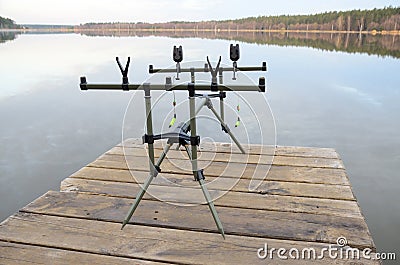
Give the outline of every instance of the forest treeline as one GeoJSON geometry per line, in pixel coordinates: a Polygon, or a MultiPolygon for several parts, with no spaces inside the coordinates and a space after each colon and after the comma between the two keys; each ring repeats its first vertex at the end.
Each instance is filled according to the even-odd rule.
{"type": "Polygon", "coordinates": [[[184,30],[255,30],[259,31],[278,30],[294,30],[305,31],[309,30],[334,31],[386,31],[399,30],[400,26],[400,7],[390,7],[379,9],[365,10],[335,11],[322,13],[311,15],[288,15],[251,17],[232,20],[191,22],[179,21],[173,21],[165,23],[147,23],[143,22],[127,23],[118,22],[102,23],[89,23],[83,24],[77,27],[83,29],[113,29],[118,28],[121,30],[140,30],[144,29],[149,30],[175,29],[184,30]]]}
{"type": "Polygon", "coordinates": [[[289,32],[283,34],[279,32],[242,32],[238,34],[235,32],[222,31],[217,33],[206,31],[178,31],[174,32],[166,31],[119,31],[118,29],[101,31],[95,29],[82,31],[82,35],[91,36],[125,37],[132,36],[138,37],[159,36],[174,38],[192,38],[213,39],[234,40],[249,43],[254,43],[262,45],[292,46],[301,47],[310,47],[327,51],[339,51],[349,53],[365,53],[370,55],[387,56],[395,58],[400,58],[400,36],[387,34],[383,35],[340,33],[333,33],[327,34],[323,33],[289,32]]]}
{"type": "Polygon", "coordinates": [[[11,19],[7,18],[5,18],[0,16],[0,29],[16,29],[20,28],[20,26],[14,23],[16,22],[11,19]]]}

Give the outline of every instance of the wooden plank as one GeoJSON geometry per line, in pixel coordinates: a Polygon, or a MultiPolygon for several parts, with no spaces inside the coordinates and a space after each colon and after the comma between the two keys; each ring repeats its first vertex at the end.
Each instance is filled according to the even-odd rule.
{"type": "MultiPolygon", "coordinates": [[[[198,165],[200,168],[204,168],[207,176],[220,176],[237,178],[258,179],[265,179],[271,166],[269,165],[258,165],[250,164],[248,165],[236,163],[210,162],[205,161],[199,161],[198,165]]],[[[145,157],[131,157],[126,162],[123,156],[105,155],[98,159],[87,166],[95,167],[121,169],[128,169],[127,163],[129,164],[129,170],[148,171],[148,159],[145,157]]],[[[189,160],[164,160],[162,167],[162,172],[166,173],[191,174],[191,164],[189,160]]]]}
{"type": "MultiPolygon", "coordinates": [[[[221,196],[215,201],[215,205],[220,206],[243,208],[304,213],[322,214],[338,216],[355,217],[362,217],[356,201],[334,200],[289,196],[267,195],[237,192],[219,193],[211,191],[212,196],[216,197],[221,196]]],[[[61,191],[76,191],[117,197],[134,198],[139,190],[138,184],[128,183],[107,182],[68,178],[62,182],[61,191]]],[[[179,187],[166,187],[151,185],[147,192],[153,196],[145,195],[144,199],[153,199],[156,195],[158,200],[187,203],[200,202],[204,202],[202,193],[198,190],[179,187]]]]}
{"type": "MultiPolygon", "coordinates": [[[[267,243],[269,247],[279,248],[284,247],[288,249],[295,247],[299,249],[306,247],[313,247],[319,252],[328,245],[320,243],[314,243],[276,240],[272,239],[256,238],[228,235],[224,241],[219,234],[159,228],[146,226],[128,225],[121,232],[119,224],[108,222],[51,216],[26,213],[18,213],[1,224],[0,240],[7,241],[19,242],[47,247],[61,247],[86,252],[115,256],[120,256],[170,262],[194,264],[232,264],[232,260],[237,264],[265,264],[266,260],[259,259],[256,251],[267,243]]],[[[327,259],[321,260],[287,260],[288,264],[331,264],[333,260],[327,259]]],[[[349,264],[353,261],[347,260],[343,262],[349,264]]]]}
{"type": "Polygon", "coordinates": [[[290,166],[272,166],[268,172],[267,179],[271,180],[284,181],[296,182],[317,183],[325,184],[342,185],[350,185],[348,178],[345,171],[340,169],[322,168],[295,167],[290,166]]]}
{"type": "MultiPolygon", "coordinates": [[[[322,215],[304,214],[226,207],[218,207],[218,213],[223,223],[226,234],[235,235],[296,240],[301,241],[335,243],[338,236],[345,236],[349,241],[349,245],[362,248],[369,247],[374,247],[364,220],[360,218],[333,217],[322,215]]],[[[49,215],[58,215],[70,217],[87,218],[96,220],[109,221],[121,223],[132,204],[132,200],[120,198],[60,192],[49,192],[24,208],[23,211],[31,212],[49,215]]],[[[139,206],[132,221],[137,224],[207,232],[213,231],[218,232],[206,205],[189,206],[184,207],[162,202],[145,200],[139,206]]]]}
{"type": "MultiPolygon", "coordinates": [[[[350,186],[307,183],[300,183],[280,181],[271,180],[257,181],[258,188],[254,189],[251,189],[251,180],[242,178],[238,179],[219,177],[207,176],[206,179],[208,189],[237,191],[244,192],[251,192],[267,194],[273,194],[291,196],[312,197],[349,200],[355,200],[350,186]]],[[[107,176],[99,177],[103,174],[98,171],[98,177],[92,177],[93,174],[88,176],[84,174],[77,173],[72,176],[74,178],[122,182],[137,183],[143,183],[146,178],[147,180],[148,172],[144,171],[129,171],[125,170],[124,173],[128,175],[122,179],[118,179],[118,175],[113,178],[107,178],[107,176]]],[[[169,185],[173,184],[183,186],[190,186],[197,185],[197,182],[193,182],[193,175],[175,174],[161,173],[152,182],[153,185],[169,185]]],[[[94,169],[107,171],[107,169],[92,168],[88,167],[88,169],[94,169]]],[[[123,176],[121,171],[116,170],[119,176],[123,176]]]]}
{"type": "MultiPolygon", "coordinates": [[[[236,146],[229,143],[221,143],[201,142],[199,146],[200,151],[216,153],[232,153],[241,154],[241,152],[236,146]]],[[[258,155],[262,154],[265,155],[273,155],[275,152],[275,146],[248,145],[242,144],[243,147],[246,153],[258,155]]],[[[140,148],[146,147],[142,143],[141,139],[133,138],[126,140],[122,143],[117,146],[140,148]]],[[[162,149],[164,144],[166,144],[166,140],[162,140],[154,142],[154,147],[157,149],[162,149]]]]}
{"type": "MultiPolygon", "coordinates": [[[[252,182],[248,179],[239,179],[220,177],[211,177],[207,176],[206,179],[208,189],[214,190],[250,192],[288,196],[295,196],[346,200],[355,200],[355,199],[350,186],[317,184],[309,183],[299,183],[275,181],[270,180],[258,181],[257,182],[258,187],[255,189],[251,189],[252,182]]],[[[192,175],[185,175],[160,173],[152,182],[153,185],[168,186],[174,186],[191,187],[199,185],[194,180],[192,175]]],[[[133,171],[129,183],[144,183],[148,176],[148,172],[142,171],[133,171]]]]}
{"type": "Polygon", "coordinates": [[[318,184],[298,183],[285,182],[273,181],[264,181],[258,189],[261,193],[278,195],[293,196],[305,197],[320,198],[332,199],[343,200],[355,200],[354,196],[350,187],[349,186],[333,185],[318,184]]]}
{"type": "MultiPolygon", "coordinates": [[[[234,154],[226,153],[218,153],[206,152],[198,151],[198,160],[203,161],[228,162],[232,163],[265,164],[271,164],[274,157],[270,155],[246,154],[242,154],[232,153],[234,154]]],[[[136,156],[147,157],[149,152],[144,148],[125,148],[117,146],[109,150],[104,154],[111,155],[117,155],[136,156]]],[[[168,159],[188,159],[188,155],[184,149],[178,150],[171,149],[168,153],[167,156],[168,159]]],[[[163,149],[155,149],[155,156],[159,157],[163,149]]]]}
{"type": "Polygon", "coordinates": [[[325,158],[340,159],[340,158],[337,152],[332,148],[309,147],[308,147],[286,146],[277,146],[275,150],[275,155],[284,156],[293,156],[308,157],[325,158]]]}
{"type": "Polygon", "coordinates": [[[135,264],[146,265],[155,264],[160,265],[164,263],[119,257],[115,257],[104,255],[84,253],[76,251],[52,248],[5,242],[0,241],[0,264],[15,265],[42,264],[61,265],[82,264],[105,265],[103,264],[124,265],[130,265],[135,264]]]}
{"type": "MultiPolygon", "coordinates": [[[[253,144],[242,144],[247,153],[251,154],[260,155],[260,154],[267,155],[274,155],[291,156],[310,157],[329,158],[338,159],[339,157],[337,153],[334,149],[330,148],[303,147],[287,146],[269,146],[253,144]]],[[[207,152],[220,153],[234,153],[241,154],[240,150],[235,145],[230,143],[208,142],[201,142],[199,147],[200,151],[207,152]]],[[[117,146],[123,146],[127,148],[134,147],[139,148],[143,148],[144,146],[141,139],[131,138],[126,140],[117,146]]],[[[160,149],[167,141],[156,141],[155,144],[155,148],[160,149]]]]}
{"type": "MultiPolygon", "coordinates": [[[[344,170],[332,169],[311,168],[282,166],[272,166],[270,169],[266,178],[268,180],[303,183],[342,185],[350,185],[348,179],[344,170]]],[[[147,174],[148,169],[142,171],[121,169],[90,167],[85,167],[74,173],[71,177],[76,177],[80,178],[126,182],[133,182],[132,176],[130,172],[133,174],[147,174]]],[[[163,173],[168,179],[175,174],[163,173]]],[[[207,178],[214,178],[211,176],[207,175],[207,178]]],[[[183,178],[190,175],[183,175],[182,178],[183,178]]],[[[241,179],[247,179],[243,175],[241,179]]]]}
{"type": "Polygon", "coordinates": [[[344,169],[344,166],[341,160],[337,159],[316,158],[312,157],[311,158],[307,157],[298,157],[278,156],[274,156],[273,165],[277,165],[284,166],[288,165],[291,166],[300,166],[311,167],[332,168],[337,168],[344,169]]]}
{"type": "MultiPolygon", "coordinates": [[[[205,172],[206,176],[213,176],[217,177],[220,176],[236,178],[259,179],[265,179],[270,166],[266,165],[261,165],[257,167],[257,169],[255,165],[250,165],[244,166],[236,163],[236,164],[233,163],[228,166],[224,163],[216,162],[207,168],[205,172]],[[256,171],[258,169],[259,174],[254,175],[256,171]]],[[[128,169],[140,171],[148,171],[148,160],[144,157],[138,157],[133,161],[129,161],[129,169],[125,161],[118,159],[118,161],[113,161],[116,159],[105,160],[99,159],[89,164],[88,166],[93,167],[105,168],[122,169],[128,169]]],[[[162,172],[166,173],[183,174],[190,174],[189,165],[190,161],[183,161],[173,164],[169,161],[165,160],[162,165],[162,172]]],[[[202,168],[202,163],[199,163],[199,167],[202,168]]]]}
{"type": "MultiPolygon", "coordinates": [[[[340,200],[334,200],[314,198],[303,197],[255,194],[239,192],[228,192],[216,201],[216,205],[235,207],[272,210],[279,211],[299,212],[354,217],[362,217],[356,201],[340,200]]],[[[62,181],[61,190],[66,191],[78,191],[96,194],[100,194],[110,196],[133,198],[138,191],[138,186],[132,183],[128,185],[124,183],[101,182],[76,178],[69,178],[62,181]]],[[[179,188],[172,188],[166,189],[163,187],[157,187],[157,185],[150,185],[152,191],[156,194],[161,194],[160,197],[171,199],[175,197],[182,192],[179,188]]],[[[194,194],[190,194],[186,201],[193,201],[194,194]]],[[[147,199],[152,199],[152,197],[144,197],[147,199]]]]}
{"type": "MultiPolygon", "coordinates": [[[[198,160],[201,161],[213,162],[257,164],[268,165],[281,165],[298,166],[311,167],[334,168],[344,168],[342,161],[338,159],[307,157],[275,156],[267,155],[241,154],[219,153],[203,152],[199,152],[198,160]]],[[[131,156],[138,157],[148,157],[147,150],[143,148],[125,148],[123,151],[122,147],[115,147],[99,158],[105,160],[110,159],[112,155],[118,155],[122,156],[126,155],[126,159],[131,159],[131,156]]],[[[167,156],[168,160],[174,161],[178,159],[183,160],[188,160],[186,152],[182,150],[170,150],[167,156]]],[[[155,149],[155,156],[158,157],[162,150],[160,149],[155,149]]]]}

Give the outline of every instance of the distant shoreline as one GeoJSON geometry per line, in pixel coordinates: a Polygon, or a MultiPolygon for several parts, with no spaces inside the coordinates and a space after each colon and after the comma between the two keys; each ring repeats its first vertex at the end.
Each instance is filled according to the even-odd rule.
{"type": "Polygon", "coordinates": [[[116,28],[97,29],[89,28],[43,28],[37,29],[33,28],[31,29],[0,29],[0,32],[14,32],[18,33],[33,32],[39,32],[58,33],[62,32],[69,33],[100,32],[143,32],[213,32],[217,33],[222,32],[227,32],[238,33],[242,32],[267,33],[301,33],[324,34],[358,34],[381,35],[400,35],[400,30],[392,30],[388,31],[386,30],[378,31],[374,30],[370,31],[349,31],[327,30],[296,30],[278,29],[280,30],[272,29],[218,29],[213,28],[207,29],[199,29],[195,28],[191,29],[184,28],[180,29],[179,28],[161,29],[138,29],[116,28]]]}

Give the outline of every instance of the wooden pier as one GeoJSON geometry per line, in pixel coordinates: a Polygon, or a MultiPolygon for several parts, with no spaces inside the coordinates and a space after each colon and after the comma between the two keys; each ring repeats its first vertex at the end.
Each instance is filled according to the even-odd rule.
{"type": "MultiPolygon", "coordinates": [[[[220,143],[216,144],[202,143],[200,160],[206,164],[205,173],[211,195],[217,198],[215,205],[225,229],[226,241],[219,235],[207,205],[180,206],[176,203],[191,204],[200,194],[189,172],[185,172],[180,165],[187,162],[181,150],[172,150],[162,167],[162,177],[157,177],[142,201],[129,224],[121,231],[121,223],[139,189],[139,184],[148,171],[146,151],[137,139],[130,139],[110,150],[88,165],[64,180],[59,191],[50,191],[26,206],[0,224],[0,264],[314,264],[380,264],[375,260],[330,259],[327,254],[324,259],[279,259],[276,252],[272,259],[260,259],[256,253],[268,243],[268,248],[302,249],[313,248],[319,253],[323,248],[336,244],[337,237],[346,237],[348,246],[360,249],[370,248],[374,252],[375,246],[352,190],[342,162],[335,150],[327,148],[289,147],[275,147],[275,156],[258,145],[245,146],[249,155],[242,155],[233,145],[220,143]],[[261,185],[255,190],[248,190],[256,166],[265,171],[264,178],[258,179],[261,185]],[[225,185],[236,179],[233,173],[240,168],[245,169],[234,185],[225,185]]],[[[161,152],[161,145],[156,145],[156,155],[161,152]]]]}

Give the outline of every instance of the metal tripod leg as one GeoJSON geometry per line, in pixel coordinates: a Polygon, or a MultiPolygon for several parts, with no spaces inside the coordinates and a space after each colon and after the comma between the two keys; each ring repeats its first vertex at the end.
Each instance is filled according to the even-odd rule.
{"type": "MultiPolygon", "coordinates": [[[[225,235],[224,231],[223,226],[220,220],[210,194],[206,186],[204,179],[205,179],[202,170],[199,171],[195,172],[194,171],[195,177],[195,178],[199,183],[202,190],[203,194],[206,199],[207,203],[212,214],[214,220],[216,224],[218,230],[221,234],[224,239],[225,239],[225,235]]],[[[192,159],[192,156],[187,146],[185,146],[186,151],[190,159],[192,159]]]]}
{"type": "Polygon", "coordinates": [[[205,185],[204,179],[199,178],[198,181],[205,197],[214,220],[219,231],[224,239],[225,239],[225,236],[223,227],[216,210],[210,194],[208,190],[205,185]]]}
{"type": "Polygon", "coordinates": [[[159,168],[162,162],[166,156],[172,145],[173,144],[167,144],[164,148],[164,149],[162,153],[158,159],[155,166],[151,166],[155,168],[154,169],[149,171],[151,172],[150,173],[144,184],[136,196],[135,201],[132,205],[130,209],[123,222],[121,229],[122,230],[127,223],[128,223],[136,209],[147,190],[149,186],[152,181],[157,175],[158,173],[157,168],[159,168]]]}
{"type": "Polygon", "coordinates": [[[207,101],[205,105],[212,111],[214,115],[225,128],[225,130],[229,135],[231,138],[235,143],[242,153],[245,154],[245,151],[239,142],[233,134],[227,125],[218,113],[217,113],[212,104],[211,99],[207,98],[207,101]]]}
{"type": "MultiPolygon", "coordinates": [[[[205,185],[203,171],[198,169],[197,158],[197,145],[191,142],[191,156],[188,149],[185,145],[185,148],[191,160],[192,168],[193,173],[195,178],[199,183],[207,202],[216,224],[219,231],[225,240],[225,236],[222,224],[220,220],[217,212],[213,203],[210,195],[205,185]]],[[[190,123],[191,138],[197,137],[196,121],[195,98],[194,87],[193,83],[193,87],[189,87],[190,123]]]]}
{"type": "MultiPolygon", "coordinates": [[[[160,166],[170,148],[172,144],[167,144],[165,147],[156,164],[154,164],[154,146],[153,144],[154,140],[148,142],[149,166],[149,176],[140,190],[136,196],[134,204],[131,207],[123,222],[121,229],[122,230],[127,223],[128,223],[136,209],[141,200],[146,192],[151,182],[157,175],[159,171],[160,166]]],[[[152,114],[151,98],[150,87],[150,83],[144,83],[143,86],[145,94],[145,99],[146,121],[147,135],[153,138],[152,114]]]]}

